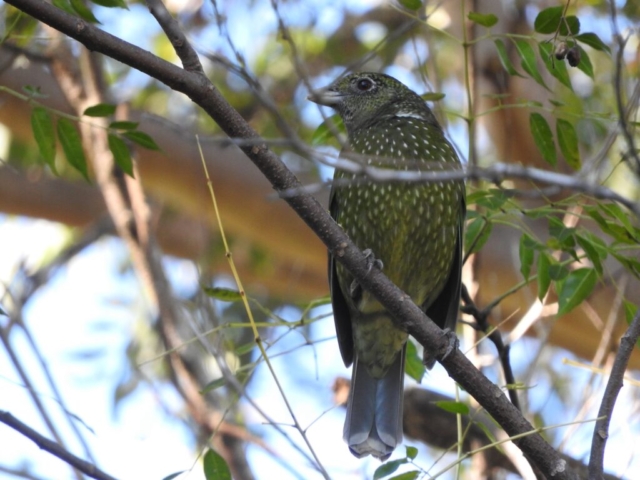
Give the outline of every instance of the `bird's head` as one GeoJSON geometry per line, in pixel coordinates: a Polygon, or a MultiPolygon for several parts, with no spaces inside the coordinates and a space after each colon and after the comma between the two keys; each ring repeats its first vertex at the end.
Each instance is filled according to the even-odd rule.
{"type": "Polygon", "coordinates": [[[331,107],[339,113],[344,122],[348,132],[350,132],[393,117],[404,117],[413,118],[437,124],[436,119],[421,97],[396,79],[385,74],[366,72],[349,74],[325,88],[312,93],[308,98],[315,103],[331,107]]]}

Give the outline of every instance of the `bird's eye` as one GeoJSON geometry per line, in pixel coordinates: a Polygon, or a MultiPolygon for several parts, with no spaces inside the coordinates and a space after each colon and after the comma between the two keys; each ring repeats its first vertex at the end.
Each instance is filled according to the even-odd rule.
{"type": "Polygon", "coordinates": [[[373,86],[373,82],[370,79],[366,78],[362,78],[364,79],[360,79],[357,83],[357,88],[361,91],[366,91],[370,90],[373,86]]]}

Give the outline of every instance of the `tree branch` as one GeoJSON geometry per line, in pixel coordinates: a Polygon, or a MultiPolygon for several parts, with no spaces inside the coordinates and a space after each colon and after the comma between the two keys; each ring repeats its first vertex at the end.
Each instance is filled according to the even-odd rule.
{"type": "Polygon", "coordinates": [[[613,365],[609,379],[607,383],[598,415],[599,420],[596,422],[592,439],[592,445],[589,466],[589,480],[599,480],[603,478],[603,468],[604,452],[609,434],[609,426],[614,407],[619,393],[623,385],[623,379],[629,359],[640,337],[640,310],[630,325],[627,331],[621,339],[620,346],[613,365]]]}
{"type": "MultiPolygon", "coordinates": [[[[217,89],[201,74],[183,70],[111,35],[40,0],[7,0],[8,3],[84,44],[87,48],[100,52],[150,75],[176,90],[184,93],[207,112],[231,138],[257,139],[258,135],[228,103],[217,89]]],[[[398,288],[394,285],[377,269],[369,270],[365,257],[331,218],[321,204],[310,195],[297,195],[284,199],[315,232],[338,261],[344,265],[362,286],[373,294],[398,322],[399,326],[409,332],[426,348],[441,355],[447,350],[448,340],[441,330],[398,288]]],[[[501,390],[480,373],[458,349],[441,361],[450,375],[482,405],[511,436],[521,435],[515,442],[547,477],[565,479],[577,477],[568,471],[566,461],[534,431],[532,426],[508,400],[501,390]]],[[[271,183],[276,192],[298,188],[302,185],[273,152],[264,145],[240,147],[271,183]]]]}
{"type": "Polygon", "coordinates": [[[75,456],[55,442],[43,436],[36,431],[20,421],[10,413],[6,411],[0,410],[0,422],[5,424],[31,440],[40,448],[50,453],[88,476],[97,480],[116,480],[115,478],[102,471],[92,464],[75,456]]]}

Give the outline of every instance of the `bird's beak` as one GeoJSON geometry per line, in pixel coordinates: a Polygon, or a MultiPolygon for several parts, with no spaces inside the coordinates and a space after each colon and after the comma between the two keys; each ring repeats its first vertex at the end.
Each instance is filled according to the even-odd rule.
{"type": "Polygon", "coordinates": [[[329,106],[333,106],[341,102],[341,98],[344,96],[337,91],[331,90],[329,88],[325,88],[310,93],[307,98],[309,100],[320,105],[329,106]]]}

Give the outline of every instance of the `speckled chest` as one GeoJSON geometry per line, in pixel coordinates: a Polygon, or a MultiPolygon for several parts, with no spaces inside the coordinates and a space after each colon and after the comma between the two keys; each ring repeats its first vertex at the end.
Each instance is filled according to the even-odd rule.
{"type": "MultiPolygon", "coordinates": [[[[355,180],[336,188],[334,201],[337,206],[334,211],[335,218],[359,248],[372,250],[375,257],[383,261],[385,274],[419,304],[430,303],[437,295],[446,281],[452,261],[460,218],[460,208],[464,187],[462,182],[410,183],[404,182],[378,183],[370,182],[352,173],[336,170],[335,179],[355,180]]],[[[437,126],[417,119],[396,117],[350,134],[351,149],[357,154],[363,154],[358,160],[369,165],[397,170],[427,171],[460,164],[456,153],[437,126]]],[[[351,283],[350,274],[338,265],[338,275],[343,286],[351,283]]]]}

